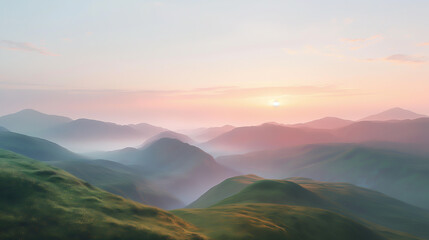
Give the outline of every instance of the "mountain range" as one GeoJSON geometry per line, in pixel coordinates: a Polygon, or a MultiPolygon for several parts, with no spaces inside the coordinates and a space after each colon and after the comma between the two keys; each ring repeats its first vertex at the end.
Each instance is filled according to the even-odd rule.
{"type": "Polygon", "coordinates": [[[269,178],[303,177],[307,177],[319,180],[335,182],[346,182],[376,190],[401,200],[424,208],[429,209],[429,192],[427,186],[429,182],[429,157],[421,156],[384,149],[374,148],[357,144],[329,144],[327,145],[311,145],[256,152],[240,155],[220,157],[215,159],[222,164],[238,171],[248,173],[252,173],[269,178]]]}

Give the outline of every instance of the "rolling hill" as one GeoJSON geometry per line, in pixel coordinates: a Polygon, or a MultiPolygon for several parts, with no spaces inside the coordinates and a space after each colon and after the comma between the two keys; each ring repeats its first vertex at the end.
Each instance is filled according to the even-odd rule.
{"type": "MultiPolygon", "coordinates": [[[[359,221],[362,219],[382,226],[416,235],[425,238],[429,238],[429,211],[402,202],[377,192],[345,183],[340,183],[320,182],[309,179],[299,178],[294,178],[283,180],[263,180],[255,181],[255,176],[241,176],[241,181],[247,181],[246,187],[244,184],[233,193],[229,188],[235,183],[229,179],[218,185],[217,192],[218,193],[227,197],[212,206],[219,206],[233,204],[262,203],[269,203],[313,207],[333,211],[344,215],[359,221]],[[220,187],[226,188],[224,192],[220,187]]],[[[204,195],[194,203],[206,207],[212,203],[204,195]]],[[[209,190],[205,195],[210,195],[219,198],[213,194],[213,190],[209,190]]]]}
{"type": "Polygon", "coordinates": [[[383,149],[379,149],[352,144],[333,144],[331,145],[310,145],[300,147],[258,152],[241,155],[221,157],[216,160],[224,165],[241,172],[252,173],[269,178],[306,177],[324,181],[337,182],[346,182],[379,191],[403,201],[425,208],[429,210],[429,192],[427,186],[429,182],[429,159],[425,157],[383,149]]]}
{"type": "Polygon", "coordinates": [[[0,239],[146,239],[150,240],[173,239],[182,240],[195,239],[205,239],[205,237],[195,232],[196,228],[181,219],[160,209],[139,204],[101,190],[63,171],[40,162],[26,158],[8,151],[0,150],[0,211],[0,239]]]}
{"type": "Polygon", "coordinates": [[[132,169],[121,164],[104,160],[89,160],[85,157],[74,153],[56,144],[43,139],[28,136],[11,132],[0,132],[0,148],[12,151],[40,161],[48,161],[50,165],[58,167],[96,186],[108,191],[136,201],[168,209],[182,207],[183,203],[166,193],[157,189],[141,176],[132,169]]]}
{"type": "Polygon", "coordinates": [[[80,161],[71,161],[49,162],[49,165],[57,167],[70,173],[79,178],[86,181],[95,186],[109,192],[137,202],[166,209],[176,209],[184,206],[184,203],[183,203],[166,192],[162,191],[152,184],[136,171],[133,169],[119,163],[106,160],[82,160],[80,161]]]}
{"type": "Polygon", "coordinates": [[[187,208],[204,208],[209,207],[228,197],[229,197],[237,193],[243,189],[247,186],[253,183],[264,179],[260,177],[255,175],[244,175],[242,176],[238,176],[229,178],[223,181],[217,185],[211,188],[197,199],[197,200],[188,205],[187,208]]]}
{"type": "Polygon", "coordinates": [[[202,233],[215,240],[233,239],[234,240],[258,240],[262,239],[279,240],[323,240],[342,239],[355,240],[387,239],[394,240],[419,239],[410,235],[375,226],[366,226],[341,215],[325,210],[307,207],[256,203],[258,204],[236,204],[198,209],[188,209],[174,210],[173,213],[198,227],[202,233]]]}

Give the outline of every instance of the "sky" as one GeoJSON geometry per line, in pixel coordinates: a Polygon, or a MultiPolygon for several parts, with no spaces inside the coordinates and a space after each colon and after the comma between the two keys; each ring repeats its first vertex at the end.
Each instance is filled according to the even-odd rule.
{"type": "Polygon", "coordinates": [[[294,123],[329,116],[356,119],[393,107],[401,107],[429,115],[429,13],[429,0],[321,1],[315,0],[289,1],[219,0],[215,1],[195,0],[168,1],[122,0],[85,0],[63,1],[46,0],[32,1],[17,0],[13,1],[0,0],[0,116],[28,108],[74,118],[90,118],[121,123],[145,122],[172,128],[185,128],[201,126],[238,125],[251,125],[266,122],[294,123]]]}

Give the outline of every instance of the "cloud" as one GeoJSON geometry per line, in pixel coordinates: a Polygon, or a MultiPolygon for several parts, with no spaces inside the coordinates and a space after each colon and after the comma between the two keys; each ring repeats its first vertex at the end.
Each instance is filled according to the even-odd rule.
{"type": "Polygon", "coordinates": [[[412,55],[400,54],[396,54],[383,58],[371,58],[365,59],[365,61],[370,62],[388,62],[402,64],[422,64],[428,62],[427,58],[423,56],[412,55]]]}
{"type": "Polygon", "coordinates": [[[376,43],[382,40],[383,40],[383,36],[379,34],[380,35],[374,35],[370,37],[366,38],[343,38],[339,40],[344,43],[345,43],[351,47],[348,47],[352,50],[355,50],[363,48],[376,43]]]}
{"type": "Polygon", "coordinates": [[[426,57],[422,56],[411,55],[399,54],[395,54],[379,60],[384,61],[397,63],[414,64],[419,64],[427,62],[427,61],[426,57]]]}
{"type": "Polygon", "coordinates": [[[417,45],[419,46],[429,46],[429,42],[424,42],[419,44],[417,45]]]}
{"type": "Polygon", "coordinates": [[[53,53],[49,51],[42,47],[37,47],[30,43],[24,42],[18,42],[6,40],[1,40],[0,43],[0,48],[17,51],[22,51],[38,53],[43,55],[50,56],[58,56],[58,54],[53,53]]]}
{"type": "Polygon", "coordinates": [[[427,62],[426,58],[422,56],[418,56],[399,54],[394,54],[396,55],[392,55],[384,59],[387,61],[399,62],[412,63],[422,63],[427,62]]]}

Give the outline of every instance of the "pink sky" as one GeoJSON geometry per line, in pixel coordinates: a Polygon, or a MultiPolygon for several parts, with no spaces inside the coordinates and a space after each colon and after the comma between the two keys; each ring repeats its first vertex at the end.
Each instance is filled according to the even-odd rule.
{"type": "Polygon", "coordinates": [[[356,119],[393,107],[401,107],[429,115],[429,37],[428,18],[429,1],[414,0],[410,1],[342,1],[338,0],[320,1],[190,1],[170,1],[166,0],[148,1],[78,0],[68,2],[36,1],[9,1],[0,16],[0,114],[4,115],[29,107],[43,112],[79,118],[83,117],[123,123],[145,122],[172,128],[184,128],[198,126],[216,126],[225,124],[244,125],[275,121],[285,123],[305,121],[328,116],[356,119]],[[278,108],[271,105],[275,99],[279,102],[278,108]]]}

